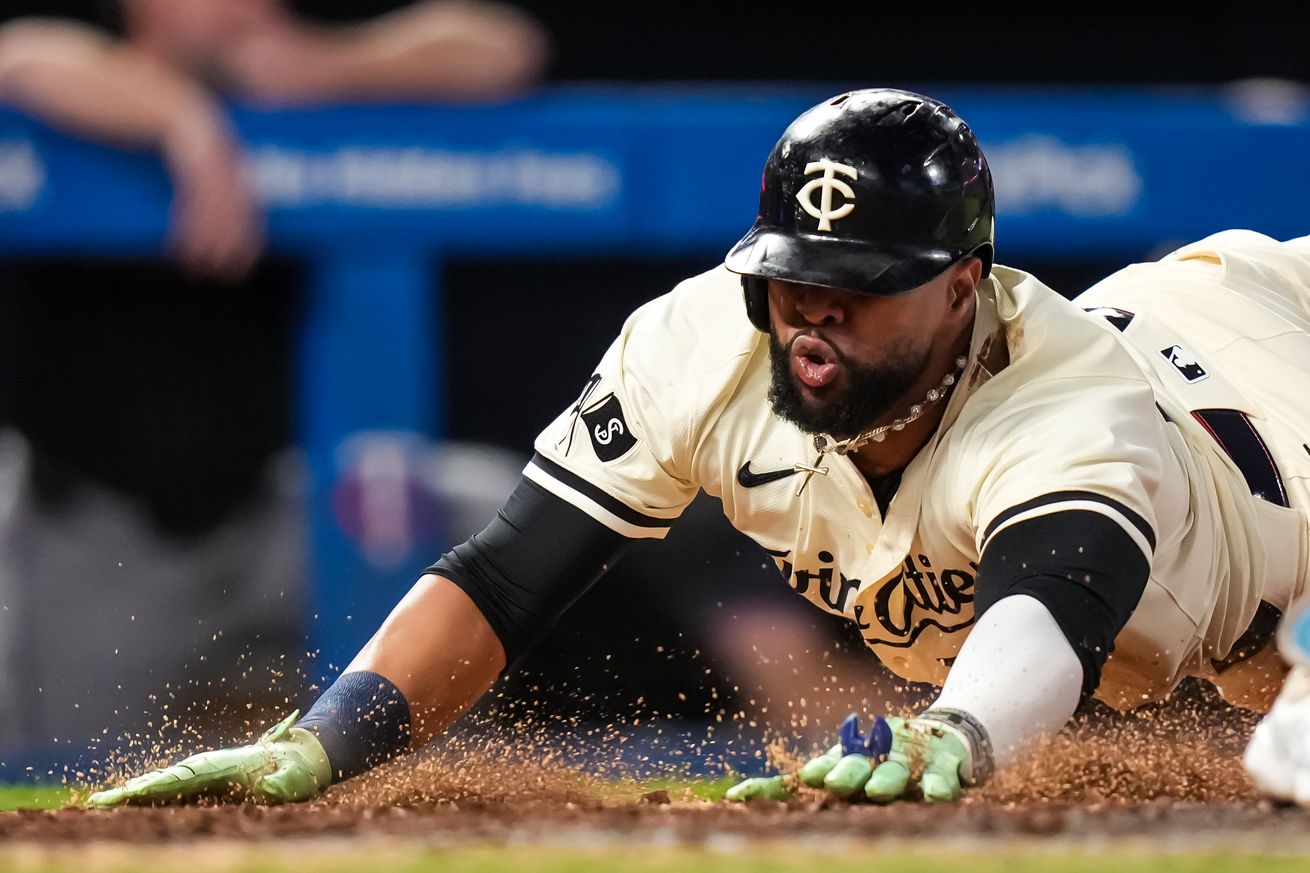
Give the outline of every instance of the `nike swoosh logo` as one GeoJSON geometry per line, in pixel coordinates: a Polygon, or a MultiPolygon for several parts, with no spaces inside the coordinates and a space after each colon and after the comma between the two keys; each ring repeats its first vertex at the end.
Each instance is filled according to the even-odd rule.
{"type": "Polygon", "coordinates": [[[790,477],[798,472],[795,468],[788,468],[762,473],[755,473],[750,470],[750,460],[742,465],[737,474],[737,481],[743,488],[752,488],[790,477]]]}

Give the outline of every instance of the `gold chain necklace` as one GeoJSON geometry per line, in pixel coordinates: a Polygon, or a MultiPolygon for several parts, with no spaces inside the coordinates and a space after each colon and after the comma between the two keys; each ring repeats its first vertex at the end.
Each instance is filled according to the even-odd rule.
{"type": "Polygon", "coordinates": [[[826,466],[819,466],[824,454],[848,455],[871,443],[884,441],[888,433],[901,431],[909,424],[921,417],[929,407],[947,396],[962,374],[968,362],[967,356],[960,355],[955,360],[955,369],[944,377],[939,386],[929,389],[923,402],[911,405],[906,416],[895,419],[890,423],[873,428],[854,437],[838,441],[827,435],[822,434],[814,436],[814,445],[819,454],[813,464],[794,464],[793,470],[807,474],[795,494],[799,497],[814,474],[827,475],[829,471],[826,466]]]}

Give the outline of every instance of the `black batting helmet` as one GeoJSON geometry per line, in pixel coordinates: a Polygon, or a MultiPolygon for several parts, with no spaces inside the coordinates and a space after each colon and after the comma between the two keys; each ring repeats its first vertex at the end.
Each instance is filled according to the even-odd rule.
{"type": "Polygon", "coordinates": [[[945,104],[914,93],[889,88],[848,92],[809,109],[786,129],[765,164],[758,217],[753,227],[727,255],[726,268],[742,275],[748,314],[756,328],[768,332],[767,280],[773,278],[836,288],[868,295],[895,295],[923,285],[965,255],[979,256],[986,276],[993,262],[994,198],[989,166],[969,127],[945,104]]]}

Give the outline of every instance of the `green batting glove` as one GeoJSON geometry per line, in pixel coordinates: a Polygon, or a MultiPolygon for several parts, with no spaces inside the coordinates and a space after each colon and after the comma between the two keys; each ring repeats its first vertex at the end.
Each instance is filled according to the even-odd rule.
{"type": "Polygon", "coordinates": [[[768,800],[785,801],[792,793],[792,785],[788,777],[781,776],[750,778],[728,789],[725,794],[725,799],[735,802],[745,802],[753,800],[768,800]]]}
{"type": "MultiPolygon", "coordinates": [[[[790,797],[793,792],[795,780],[787,776],[750,778],[730,788],[725,794],[725,799],[736,802],[764,799],[783,801],[790,797]]],[[[824,777],[843,756],[841,745],[837,745],[823,755],[811,760],[799,772],[799,782],[809,787],[822,787],[824,777]]]]}
{"type": "Polygon", "coordinates": [[[303,801],[321,794],[331,783],[331,767],[327,756],[316,736],[305,729],[292,727],[300,715],[298,710],[267,731],[252,745],[199,753],[166,768],[149,772],[129,780],[123,787],[96,792],[86,800],[87,807],[108,808],[124,804],[164,804],[198,796],[236,796],[271,803],[303,801]]]}
{"type": "MultiPolygon", "coordinates": [[[[985,731],[970,715],[941,708],[910,719],[895,717],[876,719],[868,738],[860,734],[856,715],[848,716],[841,728],[841,742],[804,765],[796,778],[800,785],[820,789],[842,799],[856,800],[866,798],[882,804],[916,792],[926,802],[947,802],[959,799],[965,786],[982,783],[992,768],[992,755],[985,731]]],[[[725,797],[732,802],[758,799],[784,800],[791,795],[795,783],[788,776],[750,778],[728,790],[725,797]]]]}
{"type": "Polygon", "coordinates": [[[990,745],[981,726],[968,715],[949,710],[935,710],[916,718],[877,718],[869,737],[860,736],[856,715],[849,716],[842,726],[842,743],[807,764],[801,771],[800,782],[808,787],[819,788],[844,799],[864,797],[882,804],[910,794],[911,787],[926,803],[958,801],[965,785],[981,783],[991,768],[990,745]]]}

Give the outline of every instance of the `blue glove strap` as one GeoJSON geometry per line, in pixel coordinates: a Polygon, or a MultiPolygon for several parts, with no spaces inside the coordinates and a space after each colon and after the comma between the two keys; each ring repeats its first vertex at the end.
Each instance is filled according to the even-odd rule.
{"type": "Polygon", "coordinates": [[[410,710],[405,697],[388,679],[376,673],[361,671],[342,674],[296,725],[315,734],[327,754],[335,783],[377,766],[407,749],[410,742],[410,710]]]}
{"type": "Polygon", "coordinates": [[[840,741],[843,755],[859,754],[874,760],[882,760],[889,754],[893,743],[893,732],[888,722],[882,717],[877,716],[867,738],[859,732],[857,715],[852,713],[843,722],[839,730],[840,741]]]}

